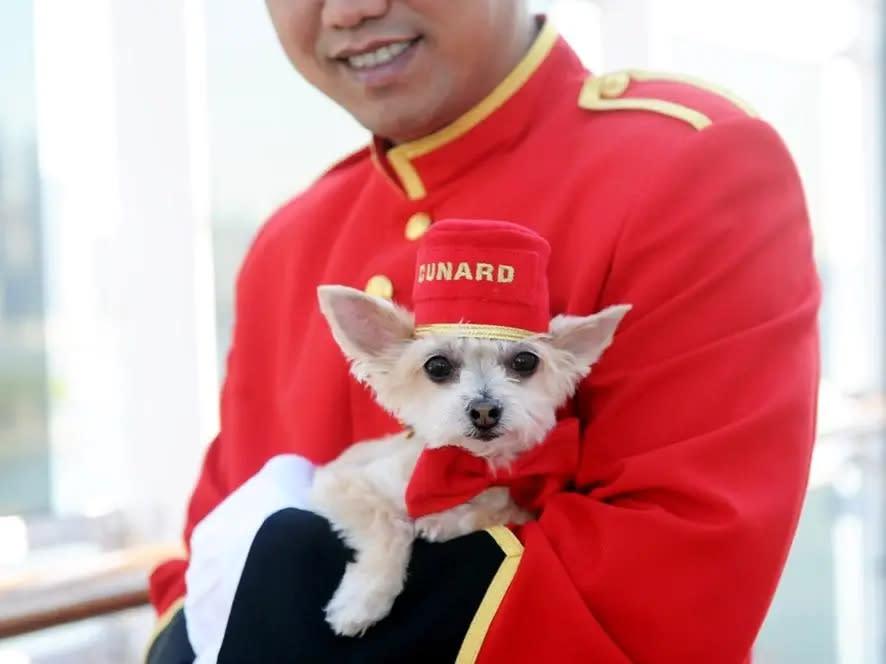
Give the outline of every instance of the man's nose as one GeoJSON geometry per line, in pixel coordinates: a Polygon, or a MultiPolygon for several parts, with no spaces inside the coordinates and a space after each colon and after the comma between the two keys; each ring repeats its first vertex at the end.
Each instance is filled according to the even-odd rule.
{"type": "Polygon", "coordinates": [[[486,430],[493,428],[499,422],[502,412],[502,405],[498,400],[487,398],[481,398],[470,401],[467,407],[469,416],[473,424],[477,429],[486,430]]]}
{"type": "Polygon", "coordinates": [[[349,29],[357,27],[366,20],[380,17],[386,15],[391,0],[325,0],[322,12],[322,20],[324,27],[336,29],[349,29]]]}

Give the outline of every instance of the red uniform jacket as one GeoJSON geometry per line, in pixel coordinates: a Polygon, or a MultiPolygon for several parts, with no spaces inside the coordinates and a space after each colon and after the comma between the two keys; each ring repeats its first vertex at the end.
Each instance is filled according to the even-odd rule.
{"type": "MultiPolygon", "coordinates": [[[[470,628],[459,661],[500,662],[689,663],[746,661],[773,595],[798,521],[813,443],[818,371],[817,313],[820,295],[803,192],[794,164],[776,132],[739,101],[690,81],[643,72],[590,75],[551,27],[545,27],[527,56],[491,95],[454,124],[422,140],[388,149],[381,140],[341,162],[273,216],[259,233],[239,274],[235,328],[221,403],[221,432],[210,447],[188,511],[187,539],[196,524],[275,455],[293,452],[321,465],[353,442],[400,428],[353,379],[317,308],[317,284],[364,286],[409,307],[417,237],[428,220],[451,217],[510,220],[534,228],[551,242],[550,287],[553,313],[587,314],[616,303],[633,305],[611,345],[575,398],[581,429],[581,458],[574,491],[551,497],[539,519],[515,531],[491,530],[507,556],[470,628]]],[[[184,592],[184,560],[162,565],[152,577],[152,598],[159,613],[184,592]]]]}

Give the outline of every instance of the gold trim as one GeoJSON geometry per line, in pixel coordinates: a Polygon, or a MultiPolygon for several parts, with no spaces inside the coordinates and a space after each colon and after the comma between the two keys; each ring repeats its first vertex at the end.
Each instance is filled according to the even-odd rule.
{"type": "Polygon", "coordinates": [[[697,130],[703,129],[711,124],[710,118],[696,110],[675,103],[657,99],[637,98],[606,98],[603,91],[608,87],[607,76],[592,76],[588,78],[582,88],[579,98],[579,107],[594,111],[633,110],[643,110],[657,113],[687,122],[697,130]]]}
{"type": "Polygon", "coordinates": [[[524,547],[511,530],[503,526],[496,526],[487,530],[505,554],[504,558],[491,582],[483,599],[468,629],[454,664],[475,664],[491,624],[517,571],[524,547]]]}
{"type": "Polygon", "coordinates": [[[415,328],[416,337],[426,334],[436,334],[483,339],[518,341],[541,333],[519,328],[495,325],[477,324],[436,324],[420,325],[415,328]]]}
{"type": "Polygon", "coordinates": [[[147,663],[150,652],[160,634],[167,628],[177,613],[183,608],[184,602],[184,597],[180,597],[161,614],[156,623],[152,633],[147,643],[143,658],[143,662],[147,663]]]}
{"type": "Polygon", "coordinates": [[[432,220],[429,214],[424,212],[419,212],[412,215],[405,225],[404,234],[407,239],[414,242],[425,234],[432,224],[432,220]]]}
{"type": "Polygon", "coordinates": [[[394,289],[392,281],[385,275],[379,274],[371,277],[367,282],[364,288],[365,293],[387,299],[392,299],[394,289]]]}
{"type": "Polygon", "coordinates": [[[600,87],[600,95],[605,98],[617,98],[624,94],[631,82],[631,76],[626,72],[616,72],[616,73],[605,75],[602,79],[600,87]]]}
{"type": "Polygon", "coordinates": [[[633,79],[639,81],[662,80],[678,82],[702,89],[724,98],[751,117],[758,117],[757,111],[746,101],[729,90],[705,80],[687,75],[675,74],[648,70],[633,69],[625,71],[633,79]]]}
{"type": "Polygon", "coordinates": [[[726,99],[752,117],[756,117],[756,112],[745,102],[727,90],[693,77],[632,69],[596,76],[590,76],[583,85],[579,98],[579,106],[588,110],[610,111],[615,110],[640,110],[653,112],[677,119],[689,124],[697,130],[702,130],[712,124],[711,118],[699,111],[677,103],[659,99],[619,96],[626,91],[630,80],[643,81],[661,80],[679,82],[706,90],[726,99]]]}
{"type": "Polygon", "coordinates": [[[521,88],[538,68],[548,55],[556,42],[559,35],[550,20],[546,20],[529,51],[505,79],[485,98],[473,108],[446,127],[425,137],[396,146],[387,152],[388,160],[399,177],[409,199],[418,200],[425,197],[427,192],[421,179],[411,160],[431,152],[463,135],[476,126],[500,107],[521,88]]]}

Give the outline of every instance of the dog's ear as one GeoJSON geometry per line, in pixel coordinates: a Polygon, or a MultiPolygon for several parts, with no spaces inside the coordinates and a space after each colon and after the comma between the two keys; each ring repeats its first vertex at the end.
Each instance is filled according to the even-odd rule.
{"type": "Polygon", "coordinates": [[[320,309],[330,326],[334,338],[346,356],[354,362],[364,363],[385,358],[393,348],[412,338],[415,329],[411,313],[387,300],[349,287],[332,285],[318,286],[318,297],[320,309]]]}
{"type": "Polygon", "coordinates": [[[597,313],[584,317],[560,315],[552,319],[549,328],[550,342],[553,347],[571,353],[583,367],[589,367],[595,363],[612,342],[616,329],[627,312],[631,309],[631,305],[615,305],[607,308],[597,313]]]}

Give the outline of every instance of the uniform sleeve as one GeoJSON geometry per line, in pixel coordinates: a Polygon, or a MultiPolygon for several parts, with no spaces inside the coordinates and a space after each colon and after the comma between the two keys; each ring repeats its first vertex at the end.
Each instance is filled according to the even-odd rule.
{"type": "Polygon", "coordinates": [[[478,662],[533,661],[676,664],[745,662],[769,606],[786,559],[804,497],[812,448],[819,368],[817,316],[821,289],[813,260],[810,226],[798,174],[778,135],[764,122],[748,118],[713,125],[699,133],[642,188],[622,230],[600,305],[633,304],[614,342],[579,393],[584,427],[580,493],[561,494],[549,502],[539,520],[518,532],[523,548],[517,569],[483,640],[478,662]]]}

